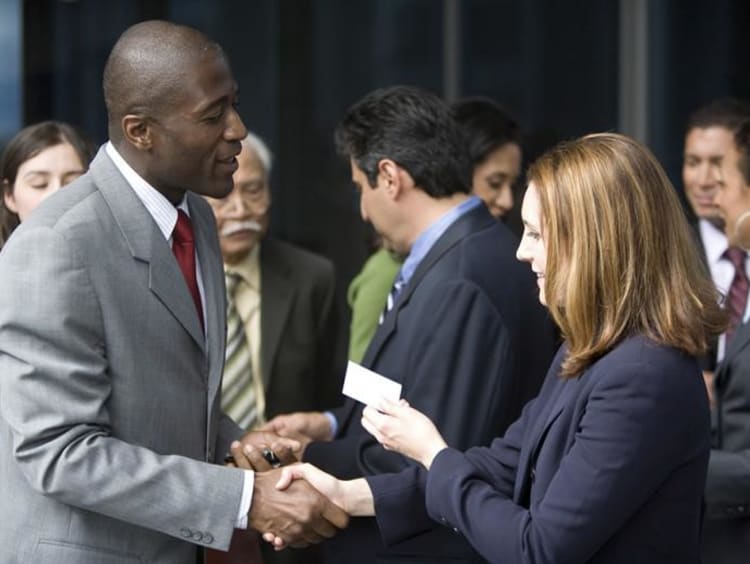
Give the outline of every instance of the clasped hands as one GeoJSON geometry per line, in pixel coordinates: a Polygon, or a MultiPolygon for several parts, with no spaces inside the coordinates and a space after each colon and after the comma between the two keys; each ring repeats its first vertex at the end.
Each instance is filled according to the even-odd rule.
{"type": "MultiPolygon", "coordinates": [[[[364,479],[342,481],[309,464],[298,464],[307,445],[311,440],[331,440],[331,430],[327,417],[321,413],[311,412],[280,416],[270,421],[259,431],[249,433],[232,445],[232,452],[237,466],[253,469],[257,472],[249,523],[251,527],[263,533],[263,538],[278,550],[288,546],[304,546],[333,536],[337,530],[346,527],[350,516],[374,515],[374,503],[369,486],[364,479]],[[270,448],[284,467],[273,469],[262,453],[264,448],[270,448]]],[[[362,426],[388,450],[396,451],[417,461],[429,468],[436,454],[447,445],[429,418],[411,407],[403,398],[397,404],[384,400],[376,408],[368,407],[363,411],[362,426]]]]}

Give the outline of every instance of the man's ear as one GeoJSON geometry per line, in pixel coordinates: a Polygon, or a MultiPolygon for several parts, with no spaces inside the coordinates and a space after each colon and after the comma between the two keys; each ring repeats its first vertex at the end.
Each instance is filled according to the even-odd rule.
{"type": "Polygon", "coordinates": [[[138,150],[143,151],[150,150],[153,145],[153,133],[151,125],[145,116],[129,114],[122,118],[121,125],[125,140],[132,145],[138,150]]]}
{"type": "Polygon", "coordinates": [[[396,197],[401,190],[402,179],[401,176],[401,169],[395,161],[385,158],[387,159],[381,159],[378,164],[378,172],[382,182],[385,184],[384,188],[387,194],[392,197],[396,197]]]}

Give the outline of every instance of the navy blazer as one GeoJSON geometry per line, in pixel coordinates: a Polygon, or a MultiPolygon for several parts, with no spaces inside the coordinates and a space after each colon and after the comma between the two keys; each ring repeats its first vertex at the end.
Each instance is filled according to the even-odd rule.
{"type": "MultiPolygon", "coordinates": [[[[554,352],[551,327],[539,302],[535,281],[528,267],[515,259],[517,241],[507,228],[492,218],[484,206],[478,206],[453,223],[429,251],[377,331],[362,364],[403,385],[402,397],[431,417],[450,444],[463,449],[491,442],[518,416],[531,387],[536,394],[554,352]]],[[[340,426],[336,441],[309,444],[304,459],[343,479],[398,471],[416,463],[402,456],[385,450],[361,427],[362,406],[351,400],[336,413],[340,426]]],[[[383,546],[374,519],[358,519],[324,546],[327,562],[351,562],[386,561],[391,557],[441,553],[447,557],[474,553],[466,541],[434,523],[431,530],[395,547],[383,546]]]]}
{"type": "Polygon", "coordinates": [[[488,448],[474,448],[464,453],[448,448],[438,453],[429,472],[422,469],[368,478],[374,495],[378,523],[386,543],[397,543],[429,525],[428,515],[464,536],[486,559],[497,563],[623,563],[698,563],[702,494],[709,454],[709,408],[698,361],[676,350],[658,345],[642,337],[633,337],[621,343],[577,378],[564,380],[558,376],[565,348],[558,353],[538,398],[525,407],[522,417],[488,448]]]}

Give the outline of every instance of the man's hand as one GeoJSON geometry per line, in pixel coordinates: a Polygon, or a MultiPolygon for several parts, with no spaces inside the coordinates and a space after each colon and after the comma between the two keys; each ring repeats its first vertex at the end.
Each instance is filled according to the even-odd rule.
{"type": "Polygon", "coordinates": [[[334,535],[338,529],[346,528],[349,519],[346,513],[303,480],[294,480],[283,492],[275,488],[281,477],[281,468],[268,472],[256,473],[251,507],[248,517],[249,526],[263,533],[271,533],[280,540],[278,545],[300,547],[319,542],[334,535]]]}
{"type": "Polygon", "coordinates": [[[296,412],[296,413],[281,415],[275,417],[262,426],[260,430],[271,432],[283,437],[288,437],[297,438],[301,435],[315,441],[327,441],[332,439],[332,431],[330,422],[327,416],[320,412],[296,412]]]}
{"type": "Polygon", "coordinates": [[[297,440],[285,437],[280,437],[272,433],[261,431],[249,431],[238,441],[234,441],[230,446],[234,464],[241,468],[259,471],[266,471],[280,465],[290,464],[298,461],[302,452],[302,444],[297,440]]]}

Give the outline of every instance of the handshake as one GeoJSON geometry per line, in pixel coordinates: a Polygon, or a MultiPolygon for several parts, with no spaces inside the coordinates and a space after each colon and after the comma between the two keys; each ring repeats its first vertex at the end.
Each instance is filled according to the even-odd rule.
{"type": "Polygon", "coordinates": [[[277,549],[288,546],[302,547],[334,536],[337,530],[345,528],[348,524],[349,516],[342,506],[317,489],[300,474],[293,477],[283,466],[291,468],[301,460],[305,448],[310,441],[330,440],[332,436],[330,425],[326,416],[321,413],[310,412],[286,415],[275,418],[258,431],[250,431],[231,445],[231,454],[226,461],[229,465],[256,471],[250,511],[248,517],[248,526],[262,533],[267,541],[272,542],[277,549]]]}
{"type": "MultiPolygon", "coordinates": [[[[333,536],[337,530],[347,527],[349,516],[373,516],[375,512],[372,492],[366,479],[340,480],[309,464],[300,464],[305,449],[311,441],[328,441],[333,439],[330,422],[324,413],[308,412],[277,416],[258,431],[250,432],[231,446],[233,462],[236,466],[257,471],[248,525],[263,534],[263,538],[278,550],[287,546],[304,546],[333,536]]],[[[363,412],[362,425],[385,449],[399,453],[414,460],[429,470],[435,457],[447,444],[433,423],[427,416],[411,407],[404,398],[395,403],[383,400],[376,407],[366,407],[363,412]]]]}

